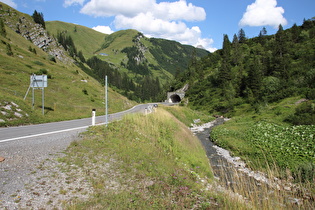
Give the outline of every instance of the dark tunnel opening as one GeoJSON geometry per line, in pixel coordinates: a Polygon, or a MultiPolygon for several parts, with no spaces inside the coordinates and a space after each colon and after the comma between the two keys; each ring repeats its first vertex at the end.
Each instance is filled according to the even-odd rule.
{"type": "Polygon", "coordinates": [[[181,102],[181,99],[179,95],[175,94],[174,94],[170,96],[170,98],[172,102],[173,103],[177,103],[181,102]]]}

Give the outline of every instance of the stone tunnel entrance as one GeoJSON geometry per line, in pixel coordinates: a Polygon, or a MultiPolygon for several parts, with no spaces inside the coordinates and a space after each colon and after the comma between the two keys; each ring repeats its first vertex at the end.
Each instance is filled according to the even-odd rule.
{"type": "Polygon", "coordinates": [[[177,90],[173,92],[168,92],[167,94],[167,98],[166,102],[171,103],[179,103],[183,100],[185,96],[185,92],[186,92],[188,88],[188,84],[187,84],[181,89],[177,90]]]}
{"type": "Polygon", "coordinates": [[[172,103],[177,103],[181,102],[181,97],[179,95],[175,94],[174,94],[170,96],[170,99],[172,103]]]}

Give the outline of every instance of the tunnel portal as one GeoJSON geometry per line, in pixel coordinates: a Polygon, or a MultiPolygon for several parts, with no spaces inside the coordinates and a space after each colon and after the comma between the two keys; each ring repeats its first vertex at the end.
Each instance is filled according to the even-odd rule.
{"type": "Polygon", "coordinates": [[[181,98],[178,94],[174,94],[170,96],[170,99],[172,103],[177,103],[181,102],[181,98]]]}
{"type": "Polygon", "coordinates": [[[167,100],[165,100],[169,103],[180,103],[183,99],[185,95],[185,93],[183,92],[168,92],[167,96],[167,100]]]}
{"type": "Polygon", "coordinates": [[[185,92],[187,91],[189,86],[188,85],[187,83],[183,88],[180,89],[173,92],[168,92],[167,94],[167,98],[166,102],[171,103],[179,103],[183,100],[185,96],[185,92]]]}

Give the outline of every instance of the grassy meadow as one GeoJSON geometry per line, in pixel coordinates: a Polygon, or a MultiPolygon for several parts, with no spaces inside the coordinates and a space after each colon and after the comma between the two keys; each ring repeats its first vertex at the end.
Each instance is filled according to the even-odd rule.
{"type": "MultiPolygon", "coordinates": [[[[25,114],[22,118],[12,118],[12,113],[2,114],[0,111],[0,118],[6,121],[1,123],[0,126],[5,126],[66,120],[87,117],[91,116],[91,111],[94,107],[99,115],[104,113],[104,86],[88,75],[74,64],[65,64],[57,60],[56,62],[52,61],[47,54],[24,38],[9,28],[5,28],[7,33],[6,37],[0,37],[0,85],[0,103],[4,106],[8,103],[13,102],[19,105],[19,109],[22,109],[25,114]],[[35,100],[34,111],[32,108],[32,90],[30,90],[25,100],[23,99],[29,87],[30,81],[30,75],[34,73],[39,75],[44,74],[48,74],[48,87],[44,89],[45,101],[44,117],[42,114],[42,90],[35,90],[35,100]],[[11,48],[12,55],[8,55],[8,44],[11,48]]],[[[109,113],[121,111],[133,107],[135,103],[115,92],[109,87],[109,113]]],[[[1,112],[6,110],[1,107],[1,112]]]]}
{"type": "Polygon", "coordinates": [[[78,25],[76,24],[68,23],[60,21],[46,21],[45,23],[47,31],[56,38],[58,33],[66,33],[66,35],[71,36],[73,40],[76,40],[76,46],[78,51],[82,51],[83,55],[87,59],[93,56],[96,49],[99,49],[100,47],[104,42],[105,38],[107,35],[100,32],[98,32],[87,27],[78,25]]]}

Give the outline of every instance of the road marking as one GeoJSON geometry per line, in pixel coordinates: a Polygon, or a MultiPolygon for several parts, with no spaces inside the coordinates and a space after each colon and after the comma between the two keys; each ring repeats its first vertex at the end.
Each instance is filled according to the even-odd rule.
{"type": "MultiPolygon", "coordinates": [[[[75,128],[67,129],[56,131],[49,132],[37,134],[25,136],[12,138],[8,139],[0,140],[0,143],[12,141],[24,139],[35,137],[46,135],[59,133],[64,132],[71,131],[75,130],[88,128],[90,125],[88,126],[84,126],[75,128]]],[[[139,104],[141,105],[136,105],[128,110],[126,110],[121,112],[115,113],[113,113],[113,115],[117,115],[117,117],[121,117],[119,116],[122,115],[127,112],[129,112],[136,108],[137,106],[141,106],[144,104],[139,104]]],[[[99,123],[95,125],[102,125],[106,124],[105,121],[104,123],[99,123]]],[[[98,118],[106,116],[104,115],[102,116],[98,116],[98,118]]]]}
{"type": "MultiPolygon", "coordinates": [[[[46,135],[59,133],[64,132],[71,131],[75,130],[88,128],[90,126],[83,126],[81,127],[80,127],[68,129],[61,130],[49,132],[37,134],[25,136],[13,138],[8,139],[0,140],[0,143],[12,141],[23,139],[35,137],[46,135]]],[[[98,125],[100,125],[99,123],[98,125]]]]}

